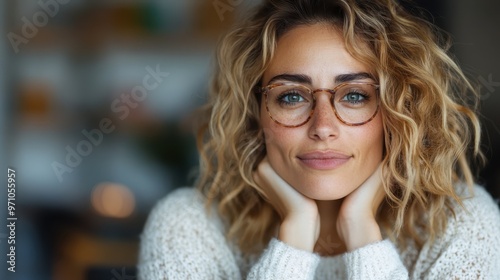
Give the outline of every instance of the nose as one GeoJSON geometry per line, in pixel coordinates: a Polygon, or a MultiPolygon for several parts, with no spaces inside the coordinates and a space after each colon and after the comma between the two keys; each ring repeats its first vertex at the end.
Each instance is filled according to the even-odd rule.
{"type": "Polygon", "coordinates": [[[336,117],[331,99],[332,97],[330,93],[322,91],[324,92],[317,92],[315,96],[316,96],[316,103],[313,115],[310,121],[309,133],[309,137],[316,140],[326,140],[330,138],[337,138],[339,130],[339,125],[340,121],[336,117]]]}

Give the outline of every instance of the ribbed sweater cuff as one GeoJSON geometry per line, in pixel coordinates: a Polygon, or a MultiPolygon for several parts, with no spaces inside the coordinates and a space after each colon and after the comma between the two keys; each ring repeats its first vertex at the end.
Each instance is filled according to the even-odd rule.
{"type": "Polygon", "coordinates": [[[313,279],[314,277],[315,271],[320,261],[320,257],[314,253],[308,252],[294,248],[282,242],[275,238],[273,238],[270,242],[268,247],[261,257],[259,261],[253,269],[252,268],[251,276],[257,276],[257,279],[313,279]]]}
{"type": "Polygon", "coordinates": [[[379,242],[373,243],[343,255],[344,260],[348,269],[348,278],[351,279],[407,279],[407,272],[393,244],[388,240],[384,240],[379,242]]]}

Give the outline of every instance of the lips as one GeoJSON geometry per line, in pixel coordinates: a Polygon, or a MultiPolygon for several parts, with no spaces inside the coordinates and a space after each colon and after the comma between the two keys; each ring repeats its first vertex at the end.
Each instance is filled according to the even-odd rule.
{"type": "Polygon", "coordinates": [[[324,170],[329,170],[337,168],[344,164],[352,158],[352,156],[336,152],[328,151],[313,151],[315,152],[310,152],[302,154],[296,157],[300,160],[301,164],[302,163],[306,166],[313,169],[324,170]]]}

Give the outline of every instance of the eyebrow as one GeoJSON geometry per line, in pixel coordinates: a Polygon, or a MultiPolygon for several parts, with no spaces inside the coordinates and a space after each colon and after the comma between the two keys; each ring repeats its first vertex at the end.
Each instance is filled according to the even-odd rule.
{"type": "Polygon", "coordinates": [[[270,84],[274,82],[279,80],[283,80],[293,82],[309,84],[309,85],[312,84],[312,80],[310,76],[299,74],[281,74],[276,76],[275,76],[270,80],[268,84],[270,84]]]}
{"type": "Polygon", "coordinates": [[[352,73],[342,74],[335,77],[335,82],[338,83],[350,82],[351,81],[366,79],[371,79],[375,81],[374,76],[366,72],[359,72],[357,73],[352,73]]]}
{"type": "MultiPolygon", "coordinates": [[[[312,81],[311,77],[301,74],[281,74],[276,76],[275,76],[270,80],[268,84],[270,84],[276,81],[281,80],[306,84],[312,85],[312,81]]],[[[342,83],[347,82],[364,79],[371,79],[375,81],[374,77],[370,73],[364,72],[358,72],[356,73],[349,73],[337,75],[334,79],[335,83],[342,83]]]]}

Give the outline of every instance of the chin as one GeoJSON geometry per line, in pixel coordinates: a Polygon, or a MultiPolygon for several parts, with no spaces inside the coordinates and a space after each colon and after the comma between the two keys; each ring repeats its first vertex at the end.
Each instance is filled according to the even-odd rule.
{"type": "Polygon", "coordinates": [[[298,191],[305,196],[312,199],[317,200],[338,200],[344,198],[355,190],[357,186],[352,186],[351,184],[341,183],[343,182],[334,183],[332,182],[339,181],[334,179],[326,179],[318,180],[318,178],[315,178],[311,180],[301,180],[295,181],[300,183],[292,186],[298,191]]]}

